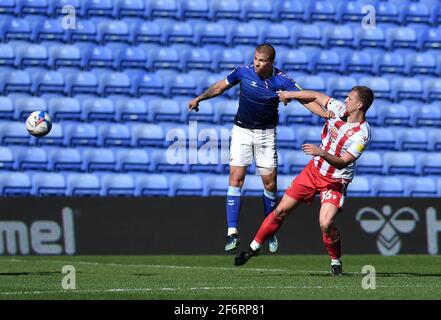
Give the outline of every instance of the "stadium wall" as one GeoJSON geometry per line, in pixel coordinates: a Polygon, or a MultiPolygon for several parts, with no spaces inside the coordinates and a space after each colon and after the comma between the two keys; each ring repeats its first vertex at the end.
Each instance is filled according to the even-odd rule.
{"type": "MultiPolygon", "coordinates": [[[[0,255],[42,255],[135,254],[224,254],[223,249],[225,238],[225,198],[178,197],[174,198],[4,198],[0,200],[0,255]]],[[[441,198],[396,198],[349,198],[345,204],[345,210],[338,216],[337,225],[341,232],[343,252],[347,254],[381,254],[385,255],[408,254],[439,254],[441,239],[441,198]]],[[[280,254],[325,254],[318,222],[319,201],[315,201],[312,206],[304,206],[286,220],[278,235],[281,245],[280,254]]],[[[243,198],[240,226],[242,248],[247,248],[263,218],[263,205],[260,198],[243,198]]]]}

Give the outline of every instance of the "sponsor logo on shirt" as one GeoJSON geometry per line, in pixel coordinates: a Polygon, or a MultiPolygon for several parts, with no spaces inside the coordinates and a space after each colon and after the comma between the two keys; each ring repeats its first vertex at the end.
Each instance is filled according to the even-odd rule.
{"type": "Polygon", "coordinates": [[[255,81],[251,81],[250,85],[254,87],[257,87],[257,82],[255,81]]]}
{"type": "Polygon", "coordinates": [[[337,139],[338,135],[338,129],[336,127],[332,127],[331,131],[330,132],[330,136],[331,140],[335,141],[337,139]]]}

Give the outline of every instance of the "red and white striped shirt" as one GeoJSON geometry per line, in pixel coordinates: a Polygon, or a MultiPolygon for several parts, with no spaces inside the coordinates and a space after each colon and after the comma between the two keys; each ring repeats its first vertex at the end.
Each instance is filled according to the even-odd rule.
{"type": "MultiPolygon", "coordinates": [[[[327,110],[334,111],[336,118],[327,120],[323,128],[322,135],[322,143],[320,148],[331,154],[339,157],[348,152],[358,159],[369,143],[371,137],[369,124],[365,121],[358,123],[349,123],[340,119],[345,115],[346,109],[346,105],[342,102],[331,98],[326,105],[327,110]]],[[[315,156],[313,162],[322,175],[336,179],[343,179],[347,181],[351,181],[354,175],[355,161],[346,167],[340,170],[332,166],[320,156],[315,156]]]]}

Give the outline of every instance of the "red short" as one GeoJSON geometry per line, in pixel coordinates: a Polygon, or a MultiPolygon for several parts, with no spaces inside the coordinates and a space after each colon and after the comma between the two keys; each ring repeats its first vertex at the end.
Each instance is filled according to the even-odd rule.
{"type": "Polygon", "coordinates": [[[346,190],[348,183],[342,180],[333,179],[322,175],[315,166],[312,159],[308,164],[292,182],[286,191],[285,194],[294,199],[310,204],[316,194],[320,192],[321,203],[330,203],[336,206],[337,208],[342,209],[346,190]]]}

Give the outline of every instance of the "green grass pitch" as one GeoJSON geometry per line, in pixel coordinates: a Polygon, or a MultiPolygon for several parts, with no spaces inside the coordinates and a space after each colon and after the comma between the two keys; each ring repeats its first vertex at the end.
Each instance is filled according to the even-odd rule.
{"type": "Polygon", "coordinates": [[[0,299],[123,299],[226,300],[237,300],[344,299],[441,299],[441,256],[405,255],[390,257],[371,255],[344,255],[344,277],[330,277],[329,272],[329,261],[327,255],[267,255],[263,254],[250,260],[246,265],[239,267],[233,266],[233,256],[52,256],[0,256],[0,299]],[[61,272],[64,265],[71,265],[75,267],[76,290],[63,290],[61,281],[66,275],[61,272]],[[362,289],[363,276],[362,269],[364,265],[373,265],[376,271],[375,289],[362,289]]]}

